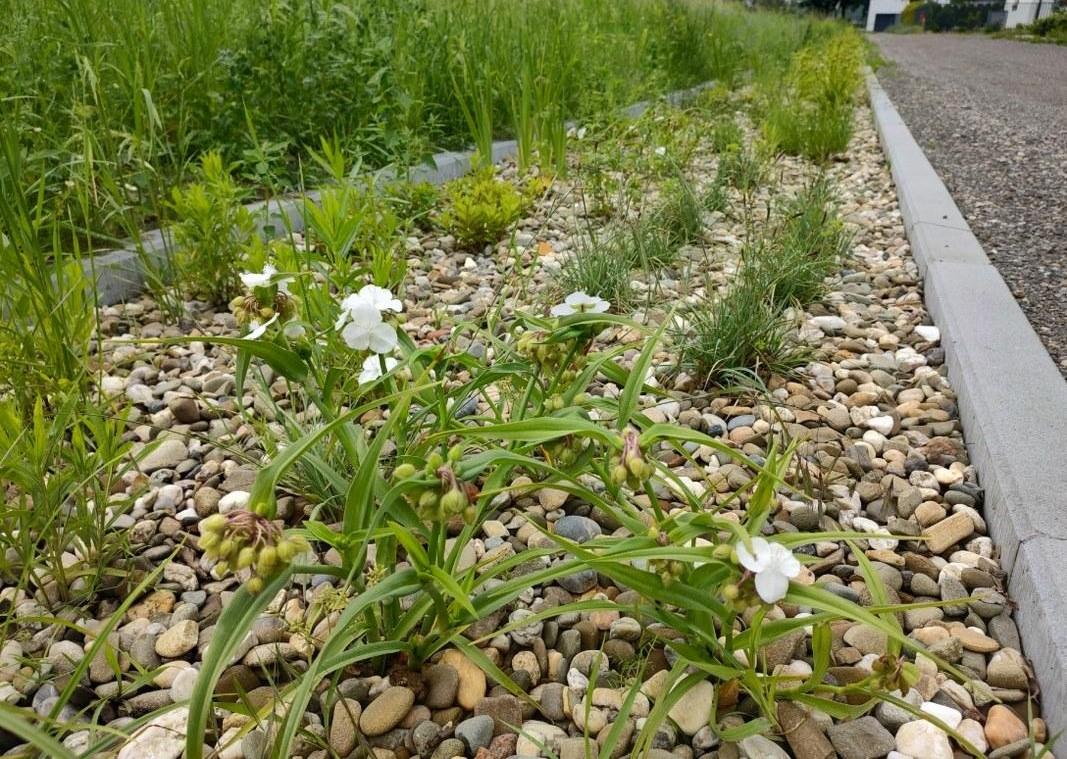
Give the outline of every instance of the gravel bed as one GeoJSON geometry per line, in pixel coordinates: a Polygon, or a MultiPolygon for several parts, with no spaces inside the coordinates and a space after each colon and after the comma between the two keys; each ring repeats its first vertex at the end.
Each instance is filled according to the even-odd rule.
{"type": "Polygon", "coordinates": [[[1067,208],[1067,48],[988,38],[977,35],[881,35],[875,38],[890,65],[877,72],[880,81],[953,196],[988,255],[1007,282],[1047,349],[1066,375],[1067,366],[1067,208]]]}
{"type": "MultiPolygon", "coordinates": [[[[767,396],[711,396],[691,393],[693,379],[672,374],[669,345],[655,359],[673,400],[645,399],[650,419],[675,421],[723,439],[752,457],[764,455],[775,433],[798,440],[800,458],[824,483],[819,506],[781,497],[770,528],[778,532],[850,529],[872,536],[859,542],[893,600],[967,600],[966,604],[910,610],[900,620],[908,634],[967,674],[966,687],[938,672],[930,659],[918,656],[921,678],[906,700],[951,725],[982,751],[1000,749],[1004,757],[1025,751],[1030,730],[1042,741],[1043,722],[1026,723],[1035,687],[1032,668],[1023,656],[995,547],[986,533],[978,475],[969,464],[937,334],[922,305],[921,281],[905,240],[895,195],[868,110],[859,109],[852,150],[830,169],[855,238],[852,254],[823,302],[795,315],[798,339],[811,346],[814,360],[793,379],[771,378],[767,396]]],[[[101,702],[95,721],[118,725],[189,697],[204,648],[238,580],[218,579],[196,546],[198,520],[245,502],[262,451],[241,406],[269,419],[270,408],[250,396],[234,398],[234,356],[210,338],[238,331],[230,313],[198,313],[199,343],[162,347],[129,344],[123,339],[176,334],[149,299],[102,309],[105,368],[102,390],[135,404],[131,435],[140,442],[162,439],[125,483],[137,502],[114,526],[128,531],[143,565],[150,566],[177,551],[155,592],[137,602],[111,637],[119,672],[103,655],[90,666],[82,700],[101,702]],[[132,686],[138,667],[156,672],[132,686]]],[[[625,693],[616,687],[588,688],[592,669],[607,683],[635,657],[644,622],[611,610],[569,615],[493,636],[484,653],[526,686],[539,711],[501,689],[458,650],[445,651],[418,685],[354,673],[316,701],[294,755],[317,759],[359,753],[358,733],[379,759],[492,759],[549,754],[534,741],[544,742],[561,759],[583,759],[587,750],[583,732],[604,735],[617,715],[625,693]]],[[[507,307],[551,302],[552,276],[572,248],[581,208],[563,182],[518,232],[519,257],[502,246],[476,255],[455,250],[453,239],[432,234],[412,240],[405,329],[420,343],[445,340],[448,321],[478,315],[503,298],[507,307]],[[535,272],[520,288],[515,261],[535,272]]],[[[716,690],[697,687],[676,705],[654,741],[653,759],[804,759],[902,757],[953,759],[953,745],[943,731],[899,708],[882,705],[860,719],[837,721],[818,711],[785,707],[778,716],[791,726],[786,735],[722,742],[704,722],[716,690]]],[[[319,643],[319,603],[334,579],[324,576],[293,585],[272,603],[235,656],[217,693],[244,691],[251,703],[262,707],[277,695],[273,683],[296,675],[319,643]]],[[[106,598],[73,628],[30,621],[0,648],[0,697],[47,714],[58,691],[45,675],[68,673],[119,598],[106,598]]],[[[542,538],[530,520],[544,520],[556,532],[579,542],[618,528],[559,490],[506,500],[469,547],[467,562],[521,552],[542,538]]],[[[722,285],[736,265],[744,234],[743,219],[713,213],[706,221],[704,241],[663,277],[643,317],[661,320],[666,306],[722,285]]],[[[515,608],[478,624],[483,635],[547,606],[578,598],[628,599],[628,592],[585,572],[549,587],[532,587],[515,608]]],[[[730,497],[750,476],[735,464],[701,447],[694,459],[669,462],[686,486],[730,510],[743,507],[730,497]]],[[[878,630],[844,622],[833,628],[833,678],[848,683],[867,675],[888,644],[878,630]]],[[[870,603],[871,595],[846,544],[827,540],[810,550],[810,579],[849,599],[870,603]]],[[[176,759],[183,750],[187,708],[180,706],[152,719],[119,753],[119,759],[176,759]]],[[[219,712],[220,737],[208,739],[224,759],[263,758],[269,735],[240,713],[219,712]]],[[[763,654],[778,675],[804,676],[811,672],[807,635],[802,628],[763,654]]],[[[657,696],[667,661],[661,649],[639,676],[644,684],[625,735],[634,735],[657,696]]],[[[812,168],[797,160],[781,159],[774,168],[780,188],[792,193],[812,176],[812,168]]],[[[2,590],[18,616],[35,621],[45,599],[2,590]]],[[[716,159],[706,148],[698,151],[691,170],[703,182],[712,177],[716,159]]],[[[279,517],[292,521],[307,505],[296,495],[279,499],[279,517]]],[[[742,699],[725,724],[743,724],[750,708],[742,699]]],[[[86,746],[91,733],[81,729],[64,740],[71,747],[86,746]]],[[[771,618],[800,613],[802,609],[773,608],[771,618]]],[[[608,331],[599,340],[625,340],[627,335],[608,331]]],[[[771,200],[764,190],[754,210],[771,200]]],[[[606,382],[598,392],[619,392],[606,382]]]]}

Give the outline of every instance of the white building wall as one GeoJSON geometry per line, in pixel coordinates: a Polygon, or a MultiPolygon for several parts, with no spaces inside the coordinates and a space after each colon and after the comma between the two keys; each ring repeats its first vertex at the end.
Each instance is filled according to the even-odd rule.
{"type": "MultiPolygon", "coordinates": [[[[878,15],[885,14],[893,14],[897,16],[903,11],[907,4],[907,0],[870,0],[866,24],[866,31],[873,32],[875,28],[875,20],[878,15]]],[[[1013,0],[1008,0],[1009,3],[1013,0]]]]}
{"type": "Polygon", "coordinates": [[[1039,2],[1035,0],[1006,0],[1005,7],[1006,16],[1005,28],[1011,28],[1032,23],[1036,20],[1051,15],[1055,7],[1055,0],[1043,0],[1039,2]]]}

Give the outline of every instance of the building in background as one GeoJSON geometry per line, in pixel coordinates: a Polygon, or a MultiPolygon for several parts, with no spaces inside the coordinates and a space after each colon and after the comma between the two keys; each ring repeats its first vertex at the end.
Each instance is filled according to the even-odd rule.
{"type": "Polygon", "coordinates": [[[1006,15],[1004,25],[1007,29],[1030,24],[1039,19],[1048,17],[1052,14],[1056,6],[1055,0],[1006,0],[1004,8],[1006,15]]]}
{"type": "Polygon", "coordinates": [[[867,16],[866,31],[871,32],[881,32],[898,23],[902,12],[907,5],[907,0],[870,0],[867,16]]]}

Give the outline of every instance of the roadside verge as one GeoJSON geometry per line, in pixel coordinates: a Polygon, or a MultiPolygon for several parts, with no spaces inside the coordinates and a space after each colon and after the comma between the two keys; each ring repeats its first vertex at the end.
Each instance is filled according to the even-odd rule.
{"type": "Polygon", "coordinates": [[[1000,550],[1010,595],[1017,603],[1016,619],[1026,653],[1034,664],[1042,695],[1043,715],[1052,734],[1067,730],[1067,469],[1058,458],[1067,436],[1067,385],[995,267],[989,261],[952,198],[874,75],[868,74],[868,91],[878,133],[897,189],[905,229],[924,282],[926,304],[941,333],[950,380],[956,391],[969,454],[985,491],[984,508],[990,534],[1000,550]]]}

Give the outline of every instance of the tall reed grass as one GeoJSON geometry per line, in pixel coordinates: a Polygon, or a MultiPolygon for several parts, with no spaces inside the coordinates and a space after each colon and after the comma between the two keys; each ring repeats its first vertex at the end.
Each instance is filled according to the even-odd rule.
{"type": "Polygon", "coordinates": [[[0,118],[17,130],[29,180],[40,184],[51,214],[61,222],[65,240],[94,233],[100,246],[168,213],[171,186],[186,181],[204,152],[218,149],[244,182],[265,191],[291,189],[316,178],[317,166],[306,157],[330,133],[351,159],[369,166],[415,163],[432,151],[514,134],[520,140],[524,160],[562,168],[565,119],[587,116],[619,104],[711,79],[732,83],[753,70],[782,69],[797,49],[828,32],[829,24],[717,4],[663,0],[357,0],[93,0],[0,0],[0,118]]]}

